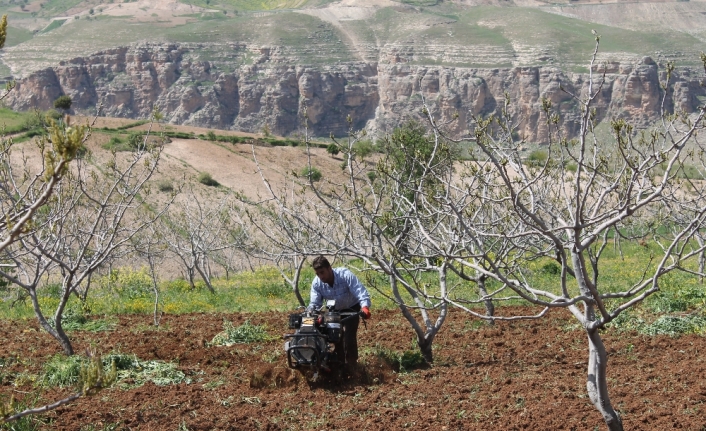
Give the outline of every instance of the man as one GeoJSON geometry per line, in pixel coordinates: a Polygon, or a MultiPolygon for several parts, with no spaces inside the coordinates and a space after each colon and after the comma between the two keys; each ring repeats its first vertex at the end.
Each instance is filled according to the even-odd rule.
{"type": "MultiPolygon", "coordinates": [[[[369,308],[371,304],[369,293],[363,285],[351,271],[344,267],[332,268],[325,256],[319,256],[314,259],[312,266],[318,276],[313,279],[311,288],[309,310],[317,310],[322,307],[324,300],[335,300],[336,311],[352,310],[361,313],[364,319],[369,319],[371,315],[369,308]]],[[[351,368],[358,362],[357,331],[359,324],[359,316],[354,316],[342,323],[341,327],[342,335],[339,342],[335,344],[335,350],[339,360],[351,368]]]]}

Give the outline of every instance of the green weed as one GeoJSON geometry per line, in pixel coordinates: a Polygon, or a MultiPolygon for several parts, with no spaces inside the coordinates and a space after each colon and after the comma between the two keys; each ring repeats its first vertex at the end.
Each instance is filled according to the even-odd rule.
{"type": "Polygon", "coordinates": [[[232,322],[224,320],[224,331],[216,335],[211,341],[210,345],[223,346],[230,346],[234,344],[260,342],[264,342],[273,340],[277,338],[272,336],[267,333],[265,327],[251,324],[249,320],[246,320],[242,325],[235,327],[232,322]]]}
{"type": "Polygon", "coordinates": [[[182,371],[178,370],[176,363],[153,360],[141,360],[134,355],[129,355],[117,353],[113,353],[103,358],[104,364],[110,363],[114,362],[117,370],[117,383],[120,388],[130,388],[142,386],[149,381],[159,386],[192,382],[182,371]]]}
{"type": "Polygon", "coordinates": [[[678,336],[683,334],[696,333],[702,333],[706,327],[706,318],[697,315],[677,316],[666,315],[660,317],[652,323],[641,327],[639,331],[647,335],[661,335],[678,336]]]}
{"type": "Polygon", "coordinates": [[[421,367],[426,364],[425,360],[418,350],[408,350],[400,353],[384,347],[376,346],[373,350],[373,354],[377,356],[397,371],[404,373],[421,367]]]}
{"type": "Polygon", "coordinates": [[[81,367],[85,360],[81,357],[76,355],[68,356],[58,354],[51,357],[48,362],[44,365],[44,371],[40,381],[41,385],[47,387],[58,387],[62,388],[67,387],[74,386],[78,383],[81,367]]]}

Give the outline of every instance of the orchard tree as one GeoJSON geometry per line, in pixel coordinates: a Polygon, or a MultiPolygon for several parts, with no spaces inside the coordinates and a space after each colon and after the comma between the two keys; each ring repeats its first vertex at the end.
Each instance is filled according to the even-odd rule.
{"type": "MultiPolygon", "coordinates": [[[[150,192],[145,186],[156,170],[161,156],[161,146],[147,145],[147,136],[142,146],[128,155],[113,153],[105,163],[99,165],[88,156],[75,161],[72,169],[67,171],[48,204],[36,214],[35,229],[4,250],[3,260],[14,264],[14,272],[0,266],[0,276],[24,290],[31,300],[35,314],[42,328],[59,341],[66,355],[74,355],[73,347],[61,324],[69,299],[74,295],[85,301],[90,287],[90,278],[94,272],[112,260],[128,254],[131,239],[154,221],[168,205],[143,217],[135,217],[144,204],[142,200],[150,192]],[[44,276],[61,283],[58,303],[51,319],[46,318],[48,310],[40,305],[38,289],[44,276]]],[[[78,142],[88,131],[83,127],[68,127],[63,131],[55,131],[49,138],[53,142],[62,141],[78,142]]]]}
{"type": "MultiPolygon", "coordinates": [[[[32,230],[35,226],[34,217],[38,211],[46,205],[55,189],[68,170],[69,165],[88,137],[84,129],[68,129],[62,125],[51,123],[49,130],[49,137],[38,141],[37,150],[42,161],[37,168],[29,163],[30,154],[18,149],[11,138],[0,137],[0,217],[0,252],[19,238],[32,230]]],[[[7,15],[0,17],[0,50],[4,47],[7,34],[7,15]]],[[[5,91],[0,96],[0,100],[4,99],[15,86],[13,81],[6,83],[5,91]]]]}
{"type": "MultiPolygon", "coordinates": [[[[704,147],[697,134],[703,127],[704,106],[695,114],[662,112],[662,118],[652,130],[638,130],[622,119],[611,120],[613,142],[605,142],[597,137],[595,130],[598,121],[595,104],[605,82],[605,76],[595,61],[600,40],[598,36],[585,85],[574,93],[568,83],[563,87],[580,106],[580,130],[576,138],[564,137],[559,126],[561,119],[548,99],[542,99],[542,109],[547,126],[552,132],[546,159],[538,163],[525,163],[521,153],[525,143],[517,139],[511,115],[511,102],[507,99],[499,115],[473,118],[470,140],[476,145],[475,162],[466,163],[455,181],[444,181],[445,187],[424,203],[424,211],[443,221],[440,225],[415,224],[442,259],[494,281],[498,288],[490,294],[496,300],[519,298],[541,308],[535,315],[526,316],[497,314],[493,319],[539,318],[550,309],[565,308],[575,317],[585,332],[588,343],[587,391],[589,399],[602,415],[609,430],[623,430],[623,421],[613,406],[608,392],[607,355],[600,331],[625,312],[637,306],[660,289],[660,278],[673,271],[687,271],[701,276],[703,271],[689,264],[704,254],[704,243],[699,236],[706,223],[706,163],[704,147]],[[629,285],[618,287],[609,285],[609,270],[603,262],[606,250],[619,237],[649,241],[659,250],[629,285]],[[557,287],[549,289],[536,285],[528,271],[528,263],[542,259],[554,261],[559,269],[557,287]],[[691,179],[683,174],[687,171],[697,172],[691,179]]],[[[489,318],[478,313],[462,300],[447,294],[442,300],[481,318],[489,318]]],[[[668,94],[673,65],[667,64],[666,81],[662,84],[664,98],[668,94]]],[[[427,106],[426,111],[435,132],[439,131],[427,106]]]]}
{"type": "Polygon", "coordinates": [[[160,228],[161,234],[169,252],[181,262],[187,279],[192,289],[195,288],[195,281],[197,273],[211,293],[216,293],[211,283],[212,273],[212,262],[217,253],[227,248],[233,247],[238,239],[230,235],[237,220],[232,219],[236,212],[232,210],[233,201],[232,196],[221,191],[212,192],[224,194],[213,204],[198,194],[197,190],[190,188],[183,193],[180,200],[173,205],[160,219],[160,228]]]}
{"type": "Polygon", "coordinates": [[[311,176],[296,176],[289,178],[279,187],[275,187],[265,176],[253,146],[253,159],[257,167],[257,171],[267,191],[264,195],[254,199],[249,198],[242,192],[235,195],[240,203],[239,210],[242,214],[240,218],[243,224],[239,231],[245,234],[239,250],[250,259],[260,263],[266,262],[275,266],[284,280],[290,287],[300,306],[307,305],[300,289],[301,276],[308,257],[318,256],[329,251],[321,236],[326,234],[330,224],[318,215],[322,213],[316,205],[307,186],[316,180],[311,176]],[[312,233],[309,222],[319,224],[319,233],[312,233]],[[300,218],[301,214],[310,214],[304,219],[300,218]]]}
{"type": "MultiPolygon", "coordinates": [[[[296,256],[321,254],[360,259],[363,264],[358,270],[384,275],[385,286],[380,285],[376,276],[364,277],[366,283],[396,303],[416,334],[420,350],[428,363],[433,361],[432,344],[448,313],[448,305],[445,299],[448,287],[447,280],[451,261],[438,259],[438,253],[427,248],[425,240],[413,226],[418,209],[418,194],[412,190],[433,189],[438,181],[426,171],[432,170],[438,175],[451,177],[456,153],[448,141],[436,140],[414,123],[396,131],[390,138],[390,146],[397,145],[400,151],[387,151],[377,163],[377,175],[369,175],[371,166],[363,157],[355,157],[356,145],[366,134],[351,131],[346,142],[333,142],[344,152],[345,178],[339,182],[333,179],[317,182],[310,176],[296,176],[290,180],[301,187],[297,192],[274,190],[263,176],[269,192],[261,201],[249,203],[268,217],[250,216],[249,222],[276,247],[280,247],[292,257],[296,256]],[[406,157],[402,149],[406,145],[417,150],[411,157],[406,157]],[[431,285],[428,280],[430,274],[440,281],[431,285]],[[423,165],[416,165],[415,156],[423,165]]],[[[309,167],[311,167],[311,148],[305,138],[309,167]]],[[[431,218],[424,223],[435,223],[431,218]]]]}
{"type": "Polygon", "coordinates": [[[144,229],[142,233],[132,238],[131,243],[133,251],[137,258],[146,261],[149,269],[152,283],[152,290],[154,295],[153,316],[153,322],[154,326],[159,326],[161,320],[162,314],[160,310],[160,289],[158,279],[158,269],[160,265],[166,258],[168,249],[163,237],[162,232],[158,227],[158,223],[152,223],[144,229]]]}
{"type": "MultiPolygon", "coordinates": [[[[30,162],[31,154],[22,149],[18,149],[11,138],[0,137],[0,213],[2,221],[0,225],[0,253],[6,255],[22,241],[29,238],[39,230],[46,228],[48,221],[45,215],[56,209],[56,190],[62,183],[70,172],[70,164],[89,136],[89,129],[82,127],[71,128],[66,124],[58,124],[50,122],[47,135],[38,140],[36,148],[39,154],[39,165],[30,162]]],[[[45,412],[67,404],[83,396],[90,396],[113,384],[116,378],[115,366],[106,374],[100,356],[92,352],[88,352],[88,362],[82,366],[77,391],[70,395],[57,401],[39,407],[20,410],[13,399],[0,401],[0,425],[10,423],[26,416],[45,412]]],[[[0,17],[0,49],[4,47],[7,34],[7,15],[0,17]]],[[[35,272],[42,272],[56,264],[45,262],[36,262],[35,272]]],[[[12,81],[6,84],[5,90],[0,96],[0,100],[4,99],[16,84],[12,81]]],[[[0,267],[5,274],[15,274],[12,264],[0,267]]],[[[18,254],[29,254],[25,251],[18,254]]]]}

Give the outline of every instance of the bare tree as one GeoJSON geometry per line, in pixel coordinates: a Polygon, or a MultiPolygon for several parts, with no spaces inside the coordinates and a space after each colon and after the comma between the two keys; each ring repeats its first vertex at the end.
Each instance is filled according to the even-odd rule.
{"type": "MultiPolygon", "coordinates": [[[[307,257],[327,252],[326,246],[322,247],[319,235],[312,236],[307,224],[302,222],[299,216],[309,213],[312,217],[305,217],[306,220],[313,221],[316,217],[317,210],[311,203],[309,198],[301,198],[307,195],[306,179],[289,178],[281,188],[275,189],[262,171],[253,146],[253,157],[262,180],[268,191],[266,195],[256,200],[250,199],[240,192],[236,196],[241,204],[239,208],[242,213],[241,219],[243,223],[240,231],[246,234],[240,244],[240,251],[249,258],[260,263],[266,262],[275,266],[284,280],[290,287],[301,307],[306,305],[300,290],[301,276],[307,257]]],[[[327,229],[324,224],[320,229],[327,229]]]]}
{"type": "Polygon", "coordinates": [[[155,326],[159,326],[162,314],[160,311],[160,293],[158,269],[161,263],[163,263],[166,257],[168,249],[157,223],[154,223],[147,226],[141,234],[132,238],[132,242],[133,251],[138,258],[146,261],[149,269],[152,283],[152,290],[154,295],[153,318],[153,322],[155,326]]]}
{"type": "MultiPolygon", "coordinates": [[[[510,112],[511,104],[507,99],[500,115],[473,119],[471,140],[477,145],[476,162],[468,163],[457,180],[445,183],[444,190],[425,202],[425,211],[437,213],[435,219],[444,221],[444,228],[431,229],[422,223],[415,224],[442,258],[494,281],[500,287],[490,294],[495,299],[520,298],[541,308],[536,314],[525,316],[499,314],[494,319],[540,318],[551,308],[567,308],[580,323],[588,339],[587,389],[589,398],[602,415],[609,430],[623,430],[623,424],[608,395],[606,350],[599,331],[624,312],[634,307],[659,290],[660,278],[671,271],[702,272],[688,269],[687,262],[701,257],[705,248],[698,236],[706,221],[706,190],[703,183],[706,173],[703,146],[696,133],[703,128],[704,107],[695,115],[663,112],[663,120],[652,130],[638,131],[621,119],[611,121],[614,143],[602,142],[596,135],[597,114],[594,106],[604,84],[604,76],[596,73],[595,59],[599,40],[596,36],[596,45],[586,86],[571,97],[580,105],[581,119],[579,137],[572,139],[562,136],[558,126],[561,120],[547,99],[542,100],[543,111],[552,134],[546,161],[528,164],[522,157],[523,142],[517,139],[510,112]],[[643,273],[623,289],[609,286],[604,277],[603,256],[614,237],[645,238],[661,250],[643,269],[643,273]],[[552,259],[560,268],[557,288],[548,290],[536,286],[527,270],[528,263],[540,259],[552,259]],[[686,179],[683,174],[688,166],[697,170],[696,179],[686,179]]],[[[489,318],[474,311],[463,301],[448,295],[441,299],[480,318],[489,318]]],[[[666,75],[669,80],[673,66],[668,65],[666,75]]],[[[430,114],[433,131],[440,133],[430,114]]],[[[664,94],[668,89],[667,81],[663,86],[664,94]]]]}
{"type": "MultiPolygon", "coordinates": [[[[159,211],[138,217],[137,210],[144,205],[142,199],[148,192],[145,185],[155,172],[161,155],[161,146],[148,145],[146,136],[141,146],[134,152],[125,157],[115,152],[104,165],[93,166],[90,155],[75,161],[74,169],[66,173],[45,210],[37,214],[37,227],[29,234],[21,238],[5,250],[5,259],[16,266],[15,273],[0,267],[0,275],[25,291],[29,295],[40,326],[59,341],[66,355],[73,355],[73,347],[62,326],[62,319],[66,306],[72,294],[85,299],[88,293],[91,275],[111,259],[116,259],[128,252],[130,240],[159,216],[159,211]],[[61,280],[60,298],[50,323],[39,303],[37,292],[40,280],[45,276],[61,280]]],[[[82,129],[71,130],[67,133],[85,134],[82,129]]],[[[62,135],[52,136],[53,141],[60,139],[62,135]]]]}
{"type": "Polygon", "coordinates": [[[186,190],[182,200],[174,205],[161,219],[161,231],[169,252],[180,260],[191,288],[195,288],[195,279],[197,272],[211,293],[216,293],[211,283],[212,273],[212,262],[216,253],[233,246],[232,229],[237,220],[232,219],[236,212],[232,211],[232,196],[226,193],[214,204],[207,203],[193,188],[186,190]]]}
{"type": "MultiPolygon", "coordinates": [[[[419,213],[418,194],[435,188],[438,180],[425,172],[432,169],[439,175],[451,175],[454,155],[447,141],[435,140],[426,135],[417,124],[398,130],[392,138],[399,151],[387,151],[375,167],[356,156],[355,145],[365,134],[351,132],[346,143],[334,143],[345,152],[346,176],[340,183],[329,178],[316,183],[311,175],[290,180],[300,185],[299,193],[288,193],[273,189],[263,175],[263,180],[269,192],[262,200],[249,203],[270,217],[250,216],[249,222],[272,242],[272,250],[284,250],[279,253],[271,250],[271,256],[290,259],[305,255],[324,254],[360,259],[363,264],[360,271],[369,271],[384,275],[386,288],[378,283],[376,277],[366,277],[366,282],[396,303],[416,334],[419,347],[427,362],[433,362],[432,344],[447,315],[447,276],[451,261],[438,259],[439,253],[427,247],[425,240],[413,226],[414,221],[424,219],[419,213]],[[437,279],[439,283],[429,283],[429,274],[437,279]],[[405,153],[404,144],[415,149],[405,153]],[[415,309],[419,313],[420,321],[414,316],[415,309]]],[[[433,219],[425,219],[424,223],[434,223],[433,219]]],[[[313,171],[309,157],[309,172],[313,171]]]]}

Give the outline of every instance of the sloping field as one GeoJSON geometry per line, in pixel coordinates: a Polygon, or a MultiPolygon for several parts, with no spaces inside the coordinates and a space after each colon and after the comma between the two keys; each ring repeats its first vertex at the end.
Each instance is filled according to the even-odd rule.
{"type": "Polygon", "coordinates": [[[581,2],[497,1],[441,2],[430,7],[412,2],[335,2],[292,0],[271,0],[260,2],[249,0],[208,0],[193,2],[180,2],[173,0],[142,0],[106,4],[91,0],[76,2],[54,0],[44,3],[30,3],[23,9],[0,2],[0,12],[10,12],[10,25],[24,29],[19,44],[5,50],[2,59],[16,76],[75,57],[88,55],[99,50],[144,41],[193,42],[220,45],[226,58],[228,42],[279,48],[281,58],[293,63],[322,65],[357,60],[386,62],[399,52],[409,52],[413,63],[434,65],[496,67],[550,64],[569,69],[584,65],[593,45],[591,29],[602,35],[603,57],[613,60],[630,60],[647,55],[684,64],[696,64],[706,36],[706,2],[701,1],[581,2]],[[61,25],[51,23],[56,16],[66,21],[61,25]]]}

